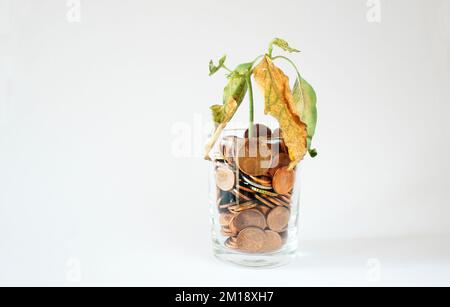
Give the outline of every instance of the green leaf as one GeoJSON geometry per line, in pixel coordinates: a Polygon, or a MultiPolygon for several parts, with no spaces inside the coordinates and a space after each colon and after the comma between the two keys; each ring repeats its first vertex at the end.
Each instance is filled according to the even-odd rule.
{"type": "Polygon", "coordinates": [[[248,89],[247,82],[247,78],[251,75],[252,71],[253,63],[246,63],[238,66],[228,77],[229,81],[224,89],[223,100],[223,105],[214,105],[211,107],[213,119],[216,125],[215,131],[211,138],[205,146],[205,159],[210,159],[209,154],[220,136],[221,132],[225,129],[229,121],[232,119],[240,105],[244,99],[248,89]]]}
{"type": "Polygon", "coordinates": [[[293,53],[296,52],[296,53],[300,52],[300,51],[296,49],[289,46],[288,42],[283,39],[279,38],[275,38],[271,43],[269,47],[269,55],[272,56],[273,47],[274,45],[282,49],[287,52],[293,53]]]}
{"type": "Polygon", "coordinates": [[[213,75],[222,68],[223,68],[226,60],[226,55],[224,55],[219,61],[218,65],[216,67],[213,61],[211,60],[209,64],[209,68],[210,74],[208,75],[212,76],[213,75]]]}
{"type": "Polygon", "coordinates": [[[210,107],[210,108],[212,112],[212,115],[214,123],[219,124],[223,122],[224,116],[224,106],[222,105],[214,105],[210,107]]]}
{"type": "Polygon", "coordinates": [[[240,64],[230,75],[228,83],[224,89],[223,104],[227,103],[231,97],[235,99],[239,106],[242,102],[245,97],[247,91],[246,80],[247,76],[250,74],[253,63],[240,64]]]}
{"type": "Polygon", "coordinates": [[[307,134],[308,150],[311,157],[317,156],[317,151],[311,148],[312,144],[312,140],[315,133],[317,122],[317,97],[315,92],[312,86],[305,80],[299,76],[298,76],[295,83],[293,88],[293,92],[294,102],[296,106],[297,112],[300,116],[301,120],[307,125],[307,134]]]}
{"type": "Polygon", "coordinates": [[[251,73],[253,63],[246,63],[240,65],[230,74],[228,82],[224,89],[223,100],[223,105],[214,105],[211,107],[213,120],[216,124],[220,124],[224,123],[226,118],[225,114],[229,112],[230,108],[229,107],[230,101],[236,101],[236,110],[234,110],[233,115],[244,99],[248,89],[246,81],[247,76],[251,73]]]}

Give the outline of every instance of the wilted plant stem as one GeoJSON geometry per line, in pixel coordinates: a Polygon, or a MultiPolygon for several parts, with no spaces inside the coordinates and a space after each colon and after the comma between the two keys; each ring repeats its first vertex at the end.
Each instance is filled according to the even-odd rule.
{"type": "Polygon", "coordinates": [[[274,61],[278,59],[282,59],[288,62],[292,65],[296,72],[299,78],[301,77],[299,70],[297,66],[293,61],[286,57],[282,56],[275,56],[277,57],[273,57],[272,60],[274,61]]]}
{"type": "Polygon", "coordinates": [[[254,101],[252,85],[251,80],[251,75],[250,73],[247,77],[246,82],[247,80],[247,84],[249,95],[249,116],[250,114],[249,121],[249,135],[250,137],[253,136],[254,116],[254,101]]]}

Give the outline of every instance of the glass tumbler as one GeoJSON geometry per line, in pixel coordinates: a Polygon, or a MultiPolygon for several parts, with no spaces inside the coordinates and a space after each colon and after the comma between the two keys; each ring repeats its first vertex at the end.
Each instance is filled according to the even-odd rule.
{"type": "Polygon", "coordinates": [[[298,242],[299,174],[298,166],[292,170],[288,167],[291,161],[280,128],[273,131],[262,125],[256,125],[251,129],[233,129],[225,130],[219,138],[211,154],[213,165],[210,174],[210,205],[212,220],[212,235],[214,255],[221,260],[234,264],[251,267],[274,267],[286,264],[296,255],[298,242]]]}

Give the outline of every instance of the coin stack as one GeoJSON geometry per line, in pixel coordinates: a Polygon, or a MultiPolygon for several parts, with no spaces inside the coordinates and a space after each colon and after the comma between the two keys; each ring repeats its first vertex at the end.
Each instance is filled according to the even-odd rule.
{"type": "Polygon", "coordinates": [[[291,213],[292,192],[295,181],[295,171],[288,168],[291,161],[280,130],[276,130],[272,133],[268,127],[258,124],[253,127],[251,136],[248,129],[243,137],[233,136],[224,137],[220,143],[220,154],[215,163],[215,173],[217,189],[217,204],[219,211],[219,220],[222,235],[226,237],[225,246],[231,249],[246,253],[268,253],[280,250],[285,242],[291,213]]]}

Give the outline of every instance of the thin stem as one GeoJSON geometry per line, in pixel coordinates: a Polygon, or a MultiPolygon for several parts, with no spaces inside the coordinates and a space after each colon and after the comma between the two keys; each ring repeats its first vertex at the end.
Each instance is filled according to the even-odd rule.
{"type": "Polygon", "coordinates": [[[277,57],[273,57],[272,60],[274,61],[278,59],[283,59],[287,61],[293,66],[296,71],[299,78],[301,78],[301,76],[299,70],[294,62],[288,58],[284,56],[275,56],[277,57]]]}
{"type": "Polygon", "coordinates": [[[273,50],[273,45],[275,41],[276,40],[272,40],[269,45],[268,54],[270,58],[272,58],[273,50]]]}
{"type": "Polygon", "coordinates": [[[253,135],[254,115],[254,101],[252,84],[251,79],[251,75],[249,74],[246,79],[248,89],[249,93],[249,104],[250,102],[249,109],[250,116],[249,119],[249,136],[252,137],[253,135]]]}
{"type": "Polygon", "coordinates": [[[299,89],[301,97],[301,98],[304,102],[304,95],[303,90],[301,86],[302,78],[298,68],[294,62],[288,58],[283,56],[278,56],[271,59],[274,61],[278,59],[283,59],[287,61],[293,66],[297,73],[299,85],[299,89]]]}
{"type": "Polygon", "coordinates": [[[252,63],[252,67],[250,75],[251,74],[252,74],[254,69],[255,63],[260,59],[264,57],[266,55],[261,55],[257,57],[256,57],[254,61],[252,63]]]}
{"type": "Polygon", "coordinates": [[[230,73],[232,73],[232,69],[231,71],[227,66],[223,65],[221,66],[230,73]]]}

